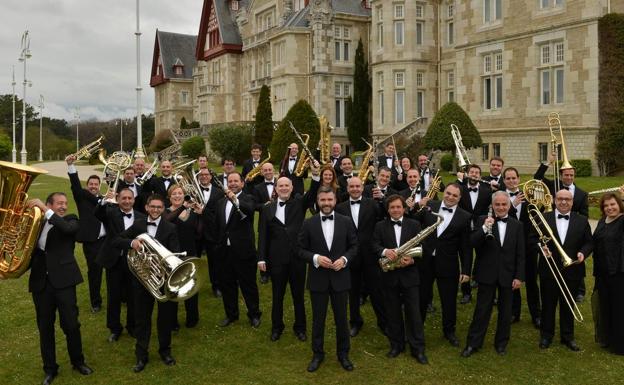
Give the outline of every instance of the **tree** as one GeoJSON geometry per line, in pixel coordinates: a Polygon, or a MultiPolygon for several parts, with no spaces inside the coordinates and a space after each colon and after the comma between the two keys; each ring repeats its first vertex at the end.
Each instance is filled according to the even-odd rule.
{"type": "Polygon", "coordinates": [[[205,143],[203,138],[199,136],[194,136],[183,142],[182,147],[182,154],[192,159],[197,159],[200,155],[205,154],[205,143]]]}
{"type": "Polygon", "coordinates": [[[349,140],[352,146],[357,150],[361,150],[367,147],[362,138],[368,138],[369,114],[369,107],[371,88],[368,70],[368,64],[365,58],[362,42],[360,38],[356,52],[355,59],[353,98],[349,108],[346,109],[347,115],[347,131],[349,140]]]}
{"type": "Polygon", "coordinates": [[[10,153],[11,155],[12,147],[12,140],[8,135],[4,133],[0,133],[0,159],[4,160],[8,160],[10,153]]]}
{"type": "Polygon", "coordinates": [[[314,111],[307,101],[300,100],[291,107],[275,132],[270,147],[270,151],[276,159],[280,159],[278,154],[284,154],[290,143],[297,143],[301,152],[302,148],[301,144],[297,139],[290,126],[289,122],[291,122],[300,134],[308,134],[310,137],[307,146],[310,149],[314,149],[318,146],[319,137],[320,123],[314,111]]]}
{"type": "Polygon", "coordinates": [[[167,147],[171,146],[173,143],[171,130],[161,130],[154,136],[149,147],[149,152],[158,152],[162,150],[167,147]]]}
{"type": "Polygon", "coordinates": [[[270,89],[265,85],[263,85],[260,92],[255,119],[255,142],[263,146],[264,149],[268,148],[273,137],[273,127],[272,112],[270,100],[270,89]]]}
{"type": "Polygon", "coordinates": [[[185,117],[183,117],[181,118],[180,129],[188,129],[189,127],[189,125],[185,117]]]}
{"type": "MultiPolygon", "coordinates": [[[[7,94],[5,95],[0,95],[0,126],[12,132],[12,122],[13,118],[12,101],[12,94],[7,94]]],[[[22,101],[16,94],[15,113],[16,126],[21,128],[22,112],[22,101]]],[[[35,119],[36,115],[33,107],[27,103],[26,106],[26,121],[28,122],[35,119]]]]}
{"type": "Polygon", "coordinates": [[[190,128],[200,128],[200,123],[197,121],[192,121],[190,124],[190,128]]]}
{"type": "Polygon", "coordinates": [[[433,149],[438,149],[444,151],[455,151],[455,145],[451,133],[450,125],[455,124],[459,129],[462,139],[463,144],[466,149],[478,147],[482,144],[482,140],[476,128],[468,115],[457,103],[449,102],[444,105],[435,115],[423,139],[426,148],[433,149]]]}
{"type": "Polygon", "coordinates": [[[247,125],[230,125],[226,124],[211,129],[208,134],[208,140],[212,151],[213,151],[222,158],[227,157],[232,157],[238,162],[242,163],[249,153],[249,149],[251,146],[252,135],[251,134],[251,127],[247,125]]]}

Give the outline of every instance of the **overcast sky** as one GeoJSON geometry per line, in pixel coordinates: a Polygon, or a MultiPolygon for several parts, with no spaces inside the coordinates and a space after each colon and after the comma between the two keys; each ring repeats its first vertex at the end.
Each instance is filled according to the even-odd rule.
{"type": "MultiPolygon", "coordinates": [[[[19,60],[22,33],[29,29],[32,58],[27,61],[27,78],[34,84],[27,90],[26,101],[31,104],[37,104],[41,93],[45,98],[44,116],[73,120],[75,108],[79,106],[81,120],[93,118],[104,120],[120,117],[136,116],[136,45],[134,33],[136,29],[136,0],[0,0],[0,94],[11,94],[12,66],[15,64],[16,92],[20,99],[23,95],[23,65],[19,60]]],[[[152,112],[154,107],[154,91],[149,85],[149,80],[156,29],[187,34],[197,34],[203,0],[140,0],[141,59],[142,106],[144,114],[152,112]]]]}

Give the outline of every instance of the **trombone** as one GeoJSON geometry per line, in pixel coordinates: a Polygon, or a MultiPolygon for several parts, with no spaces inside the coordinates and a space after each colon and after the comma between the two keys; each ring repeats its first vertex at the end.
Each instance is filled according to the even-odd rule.
{"type": "Polygon", "coordinates": [[[561,156],[562,158],[560,168],[553,167],[553,181],[555,189],[555,193],[560,190],[560,182],[559,173],[561,170],[574,168],[570,163],[568,159],[563,133],[558,112],[551,112],[548,116],[548,122],[551,138],[552,151],[555,155],[555,165],[559,158],[559,146],[561,146],[561,156]]]}
{"type": "Polygon", "coordinates": [[[466,149],[463,144],[462,139],[459,128],[455,124],[451,124],[451,133],[456,149],[458,161],[458,165],[460,169],[463,169],[470,164],[470,161],[466,149]]]}
{"type": "Polygon", "coordinates": [[[572,260],[565,252],[560,244],[556,239],[552,230],[541,213],[535,205],[529,203],[528,210],[528,215],[531,222],[539,237],[538,245],[546,263],[550,270],[561,292],[563,297],[575,320],[579,322],[583,322],[584,318],[577,305],[574,298],[565,282],[564,278],[555,261],[552,254],[547,247],[547,242],[552,242],[560,255],[563,266],[565,268],[578,263],[578,261],[572,260]]]}

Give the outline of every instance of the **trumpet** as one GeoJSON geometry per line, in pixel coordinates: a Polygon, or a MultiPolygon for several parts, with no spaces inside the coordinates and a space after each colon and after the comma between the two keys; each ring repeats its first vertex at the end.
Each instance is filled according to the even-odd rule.
{"type": "Polygon", "coordinates": [[[245,218],[245,214],[241,211],[239,204],[239,202],[229,197],[226,192],[227,190],[221,181],[217,176],[215,172],[211,169],[209,169],[209,173],[211,174],[213,183],[220,189],[224,192],[225,197],[231,202],[234,208],[239,214],[241,218],[245,218]]]}
{"type": "Polygon", "coordinates": [[[102,145],[102,141],[106,138],[102,134],[98,139],[82,147],[75,153],[70,155],[74,156],[76,161],[82,159],[91,157],[93,153],[95,153],[102,145]]]}
{"type": "Polygon", "coordinates": [[[563,133],[558,112],[551,112],[548,116],[548,122],[551,138],[552,149],[555,155],[555,160],[558,160],[559,156],[559,146],[561,146],[561,151],[562,161],[559,169],[553,166],[553,180],[555,188],[555,193],[560,190],[560,186],[559,171],[561,170],[573,168],[568,159],[563,133]]]}
{"type": "Polygon", "coordinates": [[[553,258],[552,254],[547,247],[548,242],[552,242],[556,248],[560,256],[564,268],[571,266],[579,261],[572,260],[565,252],[560,244],[556,239],[552,230],[539,210],[535,205],[529,203],[528,210],[528,215],[531,222],[538,235],[539,239],[538,245],[543,256],[562,294],[567,305],[577,322],[583,322],[584,319],[564,279],[562,274],[553,258]]]}

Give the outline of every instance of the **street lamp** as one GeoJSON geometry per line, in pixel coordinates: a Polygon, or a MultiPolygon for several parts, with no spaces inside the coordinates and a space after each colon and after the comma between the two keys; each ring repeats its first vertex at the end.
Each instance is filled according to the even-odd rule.
{"type": "Polygon", "coordinates": [[[44,103],[44,99],[43,95],[40,94],[39,102],[40,116],[40,130],[39,134],[40,140],[39,157],[38,159],[40,162],[43,161],[42,139],[42,123],[43,115],[44,103]]]}
{"type": "Polygon", "coordinates": [[[136,88],[137,94],[137,147],[135,157],[138,158],[145,158],[145,155],[142,144],[142,133],[141,100],[141,93],[140,70],[140,38],[141,34],[139,26],[139,0],[136,0],[136,29],[135,33],[136,39],[136,46],[137,68],[137,84],[136,88]]]}
{"type": "Polygon", "coordinates": [[[76,152],[78,152],[79,148],[79,128],[80,114],[78,106],[74,112],[74,118],[76,121],[76,152]]]}
{"type": "Polygon", "coordinates": [[[15,107],[15,98],[16,100],[15,87],[16,83],[15,78],[15,70],[13,65],[12,78],[12,110],[13,114],[12,123],[12,137],[13,141],[12,154],[12,162],[16,164],[16,152],[17,154],[16,147],[16,130],[15,107]]]}
{"type": "Polygon", "coordinates": [[[26,75],[26,61],[32,56],[29,48],[30,42],[29,33],[27,29],[22,35],[21,44],[21,52],[19,60],[24,63],[23,95],[23,99],[22,101],[23,105],[22,118],[22,139],[21,162],[25,166],[27,162],[26,137],[26,86],[32,86],[31,82],[27,80],[26,75]]]}

